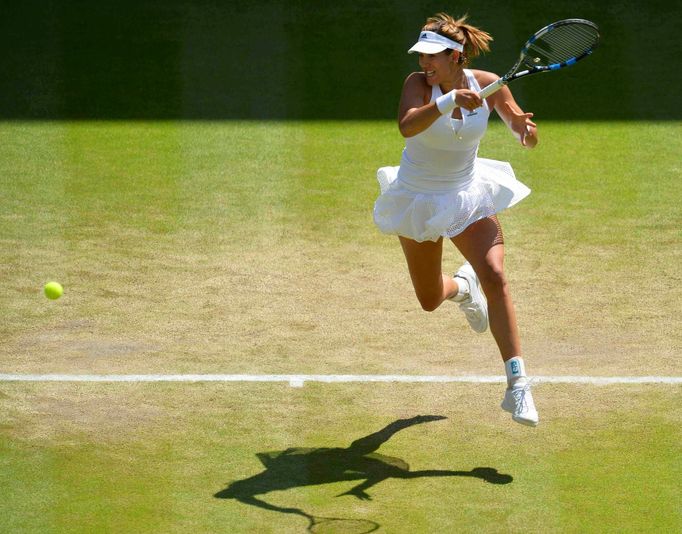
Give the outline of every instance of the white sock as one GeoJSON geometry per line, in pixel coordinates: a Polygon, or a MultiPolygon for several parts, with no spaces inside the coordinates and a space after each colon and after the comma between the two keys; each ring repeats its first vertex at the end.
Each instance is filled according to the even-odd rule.
{"type": "Polygon", "coordinates": [[[517,356],[510,359],[505,362],[505,367],[507,379],[508,386],[511,387],[519,378],[526,377],[525,368],[524,362],[522,357],[517,356]]]}
{"type": "Polygon", "coordinates": [[[467,280],[461,277],[456,277],[456,282],[458,286],[458,290],[457,294],[450,298],[456,302],[460,302],[470,294],[470,289],[469,284],[467,280]]]}

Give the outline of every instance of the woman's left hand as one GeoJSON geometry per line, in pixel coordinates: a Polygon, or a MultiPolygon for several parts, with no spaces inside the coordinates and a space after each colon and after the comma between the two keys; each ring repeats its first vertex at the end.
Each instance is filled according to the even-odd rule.
{"type": "Polygon", "coordinates": [[[537,125],[530,119],[533,117],[533,113],[529,113],[519,112],[510,102],[505,102],[509,114],[510,120],[509,126],[524,147],[533,148],[537,143],[537,125]]]}

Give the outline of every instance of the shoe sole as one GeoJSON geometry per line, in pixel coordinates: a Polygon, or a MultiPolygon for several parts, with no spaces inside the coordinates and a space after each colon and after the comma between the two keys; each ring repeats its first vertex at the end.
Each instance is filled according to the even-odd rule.
{"type": "Polygon", "coordinates": [[[484,333],[487,329],[489,324],[487,304],[487,300],[480,288],[478,284],[478,280],[474,270],[469,263],[469,269],[462,270],[462,268],[455,273],[454,277],[459,277],[463,278],[468,282],[471,294],[473,300],[481,300],[485,305],[485,325],[481,328],[477,328],[469,323],[472,329],[477,333],[484,333]],[[460,272],[464,273],[464,276],[460,275],[460,272]]]}
{"type": "Polygon", "coordinates": [[[476,277],[474,280],[473,289],[469,288],[472,292],[472,298],[483,301],[485,305],[485,325],[481,328],[472,328],[475,332],[480,333],[484,333],[488,329],[489,321],[488,317],[487,300],[485,296],[478,285],[476,277]]]}
{"type": "Polygon", "coordinates": [[[512,419],[516,422],[521,424],[525,426],[533,427],[537,427],[539,423],[539,421],[534,421],[520,418],[513,415],[512,414],[512,419]]]}
{"type": "Polygon", "coordinates": [[[539,421],[536,421],[522,418],[514,415],[513,409],[506,406],[504,402],[501,404],[501,408],[508,413],[512,414],[512,419],[516,422],[525,426],[535,427],[539,425],[539,421]]]}

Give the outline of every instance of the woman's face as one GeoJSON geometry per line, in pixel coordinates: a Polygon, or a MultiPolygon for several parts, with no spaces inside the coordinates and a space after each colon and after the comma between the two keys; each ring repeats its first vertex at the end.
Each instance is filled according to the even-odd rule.
{"type": "Polygon", "coordinates": [[[435,54],[429,54],[419,53],[419,63],[420,67],[425,74],[427,83],[432,86],[447,81],[451,81],[452,76],[455,72],[456,62],[459,56],[459,52],[453,50],[450,54],[445,51],[435,54]]]}

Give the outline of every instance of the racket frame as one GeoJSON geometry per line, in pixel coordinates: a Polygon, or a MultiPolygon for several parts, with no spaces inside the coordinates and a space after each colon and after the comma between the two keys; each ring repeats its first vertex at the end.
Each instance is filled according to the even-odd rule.
{"type": "Polygon", "coordinates": [[[519,58],[512,68],[504,75],[494,82],[482,89],[479,94],[481,98],[485,98],[493,94],[513,80],[529,75],[557,70],[564,67],[573,65],[578,61],[591,54],[597,46],[599,41],[598,27],[592,22],[585,19],[577,19],[565,19],[555,22],[544,27],[535,33],[525,44],[521,50],[519,58]],[[563,62],[546,65],[534,66],[519,72],[517,70],[528,56],[528,49],[533,43],[542,36],[557,27],[576,23],[584,24],[593,27],[596,31],[596,39],[594,45],[580,55],[571,58],[563,62]]]}

